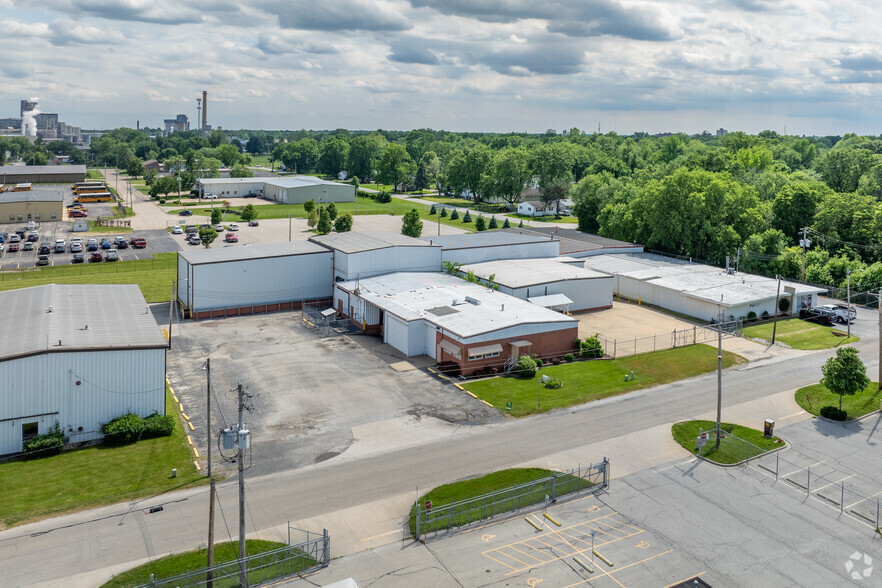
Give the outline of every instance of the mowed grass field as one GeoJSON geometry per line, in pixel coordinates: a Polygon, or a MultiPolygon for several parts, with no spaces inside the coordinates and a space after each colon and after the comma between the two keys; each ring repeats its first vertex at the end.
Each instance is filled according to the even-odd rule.
{"type": "MultiPolygon", "coordinates": [[[[794,349],[809,350],[827,349],[859,341],[859,337],[853,336],[847,339],[845,331],[796,318],[784,320],[778,320],[775,339],[794,349]]],[[[743,335],[748,338],[760,340],[767,343],[771,341],[773,326],[773,322],[743,327],[743,335]]]]}
{"type": "MultiPolygon", "coordinates": [[[[721,434],[722,443],[717,449],[715,438],[711,438],[701,450],[702,457],[720,464],[733,464],[745,460],[749,454],[751,458],[768,451],[784,447],[784,442],[778,437],[763,437],[764,432],[734,424],[721,422],[721,432],[728,433],[751,444],[752,447],[730,438],[727,442],[721,434]]],[[[676,423],[672,427],[672,435],[675,441],[694,455],[698,454],[696,440],[700,431],[715,431],[716,421],[698,420],[692,420],[676,423]]]]}
{"type": "MultiPolygon", "coordinates": [[[[541,368],[537,374],[537,378],[525,379],[511,376],[505,376],[472,382],[464,385],[467,390],[493,405],[498,411],[518,417],[585,403],[637,390],[688,378],[714,370],[717,366],[717,349],[711,346],[700,344],[611,360],[598,360],[569,363],[541,368]],[[537,379],[541,375],[560,378],[564,386],[559,389],[538,388],[537,379]],[[635,380],[625,381],[624,376],[632,371],[635,376],[635,380]],[[505,408],[510,401],[512,405],[511,411],[505,408]],[[541,394],[541,408],[538,406],[541,394]]],[[[747,362],[742,356],[723,350],[723,368],[747,362]]]]}
{"type": "MultiPolygon", "coordinates": [[[[871,382],[865,389],[853,395],[843,395],[842,400],[842,408],[846,413],[846,420],[853,420],[880,410],[880,400],[882,400],[882,390],[879,389],[878,382],[871,382]]],[[[802,408],[811,414],[818,416],[822,407],[828,406],[839,407],[840,396],[830,391],[823,385],[819,383],[798,389],[795,394],[795,400],[802,408]]]]}
{"type": "Polygon", "coordinates": [[[4,482],[5,497],[0,503],[0,526],[13,526],[65,513],[79,511],[104,505],[151,496],[208,481],[195,470],[192,453],[187,443],[183,426],[170,394],[166,389],[166,414],[174,415],[175,429],[171,436],[144,440],[120,447],[98,446],[70,451],[58,455],[40,459],[0,463],[0,477],[4,482]],[[171,468],[178,468],[177,478],[171,478],[171,468]]]}
{"type": "Polygon", "coordinates": [[[137,284],[148,303],[170,301],[172,282],[176,279],[177,265],[177,253],[157,253],[152,259],[121,261],[112,263],[51,266],[33,270],[8,272],[0,272],[0,291],[10,290],[48,284],[137,284]]]}

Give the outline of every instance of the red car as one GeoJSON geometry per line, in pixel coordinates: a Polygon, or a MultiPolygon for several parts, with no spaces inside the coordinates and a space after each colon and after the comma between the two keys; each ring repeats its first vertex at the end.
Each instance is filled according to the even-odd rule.
{"type": "Polygon", "coordinates": [[[147,244],[146,239],[142,238],[132,238],[130,241],[130,245],[134,248],[146,248],[147,244]]]}
{"type": "Polygon", "coordinates": [[[232,233],[230,232],[225,235],[225,241],[229,243],[234,243],[238,242],[238,238],[236,233],[232,233]]]}
{"type": "Polygon", "coordinates": [[[72,218],[83,218],[87,217],[87,213],[78,209],[72,209],[69,213],[69,217],[72,218]]]}
{"type": "Polygon", "coordinates": [[[18,252],[20,249],[19,243],[10,243],[8,247],[8,252],[18,252]]]}
{"type": "Polygon", "coordinates": [[[90,257],[89,261],[92,262],[101,262],[104,260],[103,256],[101,252],[93,252],[90,257]]]}

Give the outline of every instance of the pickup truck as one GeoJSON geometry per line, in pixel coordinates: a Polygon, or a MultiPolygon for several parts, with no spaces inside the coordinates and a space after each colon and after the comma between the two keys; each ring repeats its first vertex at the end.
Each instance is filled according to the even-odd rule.
{"type": "Polygon", "coordinates": [[[142,238],[134,238],[130,240],[130,244],[132,248],[140,249],[141,248],[146,248],[147,244],[146,239],[142,238]]]}

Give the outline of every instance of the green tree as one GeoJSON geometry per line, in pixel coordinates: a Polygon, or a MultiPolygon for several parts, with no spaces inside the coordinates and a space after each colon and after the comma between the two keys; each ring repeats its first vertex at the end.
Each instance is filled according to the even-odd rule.
{"type": "Polygon", "coordinates": [[[339,233],[351,231],[353,226],[353,217],[351,213],[347,212],[340,215],[335,219],[334,224],[334,230],[339,233]]]}
{"type": "Polygon", "coordinates": [[[497,220],[495,216],[491,216],[491,218],[488,224],[488,228],[491,229],[496,229],[498,228],[498,224],[497,220]]]}
{"type": "Polygon", "coordinates": [[[262,134],[255,134],[247,141],[245,149],[249,153],[255,155],[264,154],[267,150],[267,142],[262,134]]]}
{"type": "Polygon", "coordinates": [[[308,212],[307,223],[309,228],[315,228],[319,220],[319,216],[317,210],[314,208],[308,212]]]}
{"type": "Polygon", "coordinates": [[[393,143],[388,145],[382,151],[378,165],[378,176],[381,182],[393,185],[393,191],[398,191],[398,186],[408,180],[415,170],[415,166],[410,156],[402,145],[393,143]]]}
{"type": "Polygon", "coordinates": [[[466,147],[455,152],[447,168],[446,175],[447,182],[459,196],[465,194],[476,202],[480,202],[482,195],[482,182],[487,171],[491,155],[489,148],[481,144],[473,146],[466,147]]]}
{"type": "Polygon", "coordinates": [[[253,177],[254,173],[249,169],[240,163],[237,163],[231,168],[230,173],[230,178],[236,178],[253,177]]]}
{"type": "MultiPolygon", "coordinates": [[[[211,147],[217,148],[224,144],[226,140],[226,136],[224,132],[220,130],[216,129],[209,134],[208,140],[211,147]]],[[[238,141],[235,142],[238,143],[238,141]]]]}
{"type": "Polygon", "coordinates": [[[826,388],[839,396],[839,409],[842,410],[842,398],[846,395],[853,395],[865,389],[871,381],[866,374],[866,368],[859,356],[858,350],[853,347],[839,347],[835,357],[829,358],[822,368],[823,377],[820,382],[826,388]]]}
{"type": "Polygon", "coordinates": [[[502,227],[503,229],[507,229],[510,228],[510,222],[508,217],[506,217],[502,227]]]}
{"type": "Polygon", "coordinates": [[[436,207],[437,206],[433,203],[430,209],[429,214],[430,215],[435,215],[437,212],[436,207]]]}
{"type": "Polygon", "coordinates": [[[312,199],[306,201],[303,205],[304,209],[307,213],[310,213],[316,209],[316,202],[312,199]]]}
{"type": "Polygon", "coordinates": [[[231,167],[239,161],[241,155],[238,149],[233,144],[224,144],[217,147],[216,150],[218,157],[225,167],[231,167]]]}
{"type": "Polygon", "coordinates": [[[420,159],[414,179],[414,186],[416,190],[421,191],[426,189],[429,185],[428,174],[425,162],[420,159]]]}
{"type": "Polygon", "coordinates": [[[168,176],[163,176],[155,179],[150,187],[149,194],[154,197],[165,196],[178,190],[178,182],[174,177],[168,176]]]}
{"type": "Polygon", "coordinates": [[[140,177],[145,173],[145,169],[143,164],[141,160],[137,158],[132,158],[130,161],[126,171],[127,175],[131,177],[140,177]]]}
{"type": "Polygon", "coordinates": [[[256,207],[252,204],[247,204],[244,208],[240,216],[241,220],[246,221],[250,221],[256,219],[258,215],[258,211],[256,207]]]}
{"type": "Polygon", "coordinates": [[[479,216],[475,221],[475,227],[477,231],[485,231],[487,228],[486,221],[484,217],[479,215],[479,216]]]}
{"type": "Polygon", "coordinates": [[[440,215],[441,218],[446,218],[448,215],[446,209],[447,208],[442,208],[440,215]]]}
{"type": "Polygon", "coordinates": [[[377,163],[381,151],[381,147],[376,137],[369,135],[360,135],[352,140],[349,147],[347,166],[349,173],[357,176],[365,180],[371,180],[374,176],[377,163]]]}
{"type": "Polygon", "coordinates": [[[211,211],[211,224],[216,225],[220,223],[223,217],[223,213],[220,208],[213,208],[211,211]]]}
{"type": "Polygon", "coordinates": [[[330,233],[332,229],[333,225],[329,214],[327,210],[324,210],[321,215],[316,226],[316,230],[319,234],[324,235],[330,233]]]}
{"type": "Polygon", "coordinates": [[[819,205],[824,194],[830,192],[824,185],[817,182],[813,185],[807,182],[796,182],[782,188],[775,197],[772,203],[772,226],[787,236],[790,242],[796,239],[801,228],[811,226],[819,205]]]}
{"type": "Polygon", "coordinates": [[[349,144],[344,138],[337,137],[325,142],[320,145],[320,153],[317,164],[317,170],[329,176],[337,177],[338,174],[345,169],[349,151],[349,144]]]}
{"type": "Polygon", "coordinates": [[[402,234],[408,236],[416,238],[420,237],[423,229],[423,224],[420,218],[419,213],[416,209],[413,209],[404,215],[402,221],[402,234]]]}
{"type": "Polygon", "coordinates": [[[326,210],[329,216],[332,221],[336,219],[338,215],[338,212],[335,204],[332,202],[333,203],[329,203],[326,210]]]}
{"type": "Polygon", "coordinates": [[[212,228],[200,227],[198,231],[199,237],[202,244],[205,248],[209,248],[212,243],[217,239],[218,233],[212,228]]]}
{"type": "Polygon", "coordinates": [[[484,180],[484,194],[486,198],[504,200],[513,206],[520,201],[524,190],[532,180],[532,171],[528,165],[527,151],[522,148],[508,148],[496,153],[493,157],[484,180]]]}
{"type": "Polygon", "coordinates": [[[293,143],[289,143],[282,152],[280,158],[287,170],[299,173],[305,173],[314,170],[319,153],[318,143],[313,139],[307,137],[293,143]]]}
{"type": "Polygon", "coordinates": [[[472,218],[468,209],[467,209],[463,218],[462,222],[464,223],[468,223],[472,222],[472,218]]]}

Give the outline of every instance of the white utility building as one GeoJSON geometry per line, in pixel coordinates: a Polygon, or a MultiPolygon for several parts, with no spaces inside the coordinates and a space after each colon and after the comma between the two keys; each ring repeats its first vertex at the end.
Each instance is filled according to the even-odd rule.
{"type": "Polygon", "coordinates": [[[578,321],[573,318],[494,290],[443,273],[394,273],[366,279],[337,283],[334,290],[334,308],[367,331],[381,334],[384,341],[407,356],[428,355],[441,364],[455,364],[461,373],[470,374],[495,367],[500,368],[508,361],[513,361],[522,353],[534,353],[544,357],[559,357],[571,351],[578,332],[578,321]]]}
{"type": "Polygon", "coordinates": [[[310,237],[310,241],[316,243],[334,251],[333,272],[335,282],[366,278],[392,272],[436,272],[441,270],[441,245],[395,233],[372,233],[344,232],[310,237]]]}
{"type": "Polygon", "coordinates": [[[493,282],[498,285],[499,291],[527,301],[560,311],[577,312],[612,308],[614,277],[608,274],[564,263],[565,258],[541,258],[536,259],[501,260],[461,266],[460,271],[472,273],[486,283],[493,275],[493,282]]]}
{"type": "Polygon", "coordinates": [[[440,244],[442,249],[442,262],[468,264],[505,259],[516,259],[554,257],[560,256],[560,241],[546,236],[522,234],[495,230],[464,234],[427,237],[420,238],[433,244],[440,244]]]}
{"type": "Polygon", "coordinates": [[[197,180],[197,189],[204,195],[215,194],[224,199],[243,197],[259,197],[285,204],[301,204],[313,199],[316,203],[355,202],[355,186],[325,180],[311,176],[300,175],[290,177],[210,178],[197,180]]]}
{"type": "Polygon", "coordinates": [[[789,300],[789,314],[797,314],[800,309],[817,305],[817,295],[826,293],[825,289],[782,280],[779,296],[777,279],[738,272],[728,272],[724,269],[651,254],[617,254],[589,257],[583,262],[586,268],[611,274],[615,277],[614,288],[616,294],[634,301],[653,305],[705,321],[718,320],[722,315],[725,320],[747,318],[751,311],[759,318],[766,312],[774,315],[776,297],[789,300]]]}
{"type": "Polygon", "coordinates": [[[309,241],[269,243],[246,246],[191,250],[178,253],[177,298],[184,316],[192,318],[211,318],[300,308],[303,301],[330,300],[332,293],[332,251],[309,241]]]}
{"type": "Polygon", "coordinates": [[[145,417],[154,413],[165,414],[166,342],[137,285],[46,285],[0,293],[0,314],[6,335],[0,356],[0,455],[21,452],[23,440],[47,432],[57,423],[64,434],[66,443],[78,443],[102,438],[101,425],[129,412],[145,417]]]}

